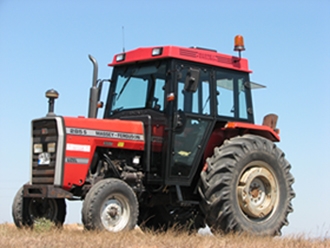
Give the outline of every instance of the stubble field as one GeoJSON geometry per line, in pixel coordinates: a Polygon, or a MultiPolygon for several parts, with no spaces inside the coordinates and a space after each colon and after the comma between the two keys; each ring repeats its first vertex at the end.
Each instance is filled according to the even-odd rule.
{"type": "Polygon", "coordinates": [[[257,237],[242,235],[233,235],[217,236],[194,234],[190,235],[187,233],[173,230],[163,233],[144,232],[137,230],[117,233],[84,231],[82,227],[78,225],[66,225],[61,229],[39,229],[35,230],[23,229],[18,229],[12,224],[0,224],[0,247],[29,247],[38,248],[57,247],[62,248],[77,247],[81,248],[88,247],[114,247],[118,248],[125,247],[143,247],[157,248],[174,247],[187,247],[191,248],[198,247],[206,248],[211,247],[242,248],[240,247],[253,248],[259,247],[264,248],[293,247],[304,247],[313,248],[330,247],[330,240],[326,239],[310,239],[303,237],[278,237],[274,238],[268,237],[257,237]]]}

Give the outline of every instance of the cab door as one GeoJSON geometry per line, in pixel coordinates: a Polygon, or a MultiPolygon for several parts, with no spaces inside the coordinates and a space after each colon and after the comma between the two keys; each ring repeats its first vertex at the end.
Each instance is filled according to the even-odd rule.
{"type": "Polygon", "coordinates": [[[194,64],[189,64],[179,63],[176,68],[176,81],[175,90],[176,94],[175,110],[173,114],[173,130],[172,128],[169,156],[165,180],[167,184],[190,185],[193,178],[201,161],[206,142],[209,138],[214,123],[212,104],[213,100],[211,94],[211,74],[209,69],[201,68],[194,64]]]}

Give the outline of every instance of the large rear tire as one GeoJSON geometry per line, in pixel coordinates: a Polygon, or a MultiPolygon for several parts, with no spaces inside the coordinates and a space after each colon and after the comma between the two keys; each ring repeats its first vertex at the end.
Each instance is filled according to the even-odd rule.
{"type": "Polygon", "coordinates": [[[138,202],[135,194],[131,187],[121,180],[112,178],[102,180],[95,184],[87,194],[83,203],[82,214],[82,222],[87,230],[105,230],[113,232],[116,232],[124,230],[131,230],[136,226],[139,213],[138,202]]]}
{"type": "Polygon", "coordinates": [[[65,199],[36,198],[23,198],[23,187],[21,187],[15,196],[14,201],[12,207],[12,214],[14,221],[15,225],[20,228],[25,227],[33,227],[35,221],[41,218],[44,218],[53,222],[56,226],[61,227],[65,221],[66,211],[65,199]]]}
{"type": "Polygon", "coordinates": [[[293,211],[291,201],[295,194],[292,188],[294,179],[290,173],[291,166],[284,157],[284,153],[272,142],[262,137],[248,134],[240,137],[236,137],[226,141],[221,147],[215,148],[213,157],[207,159],[208,169],[201,173],[201,182],[199,191],[203,199],[202,204],[202,208],[206,217],[206,223],[210,226],[212,231],[231,232],[231,231],[242,232],[259,235],[280,235],[283,225],[288,225],[287,215],[293,211]]]}

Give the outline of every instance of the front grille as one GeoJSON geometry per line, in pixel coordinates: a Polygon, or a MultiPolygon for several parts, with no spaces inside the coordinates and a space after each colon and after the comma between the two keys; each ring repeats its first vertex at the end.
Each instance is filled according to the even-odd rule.
{"type": "Polygon", "coordinates": [[[32,143],[33,141],[32,148],[32,184],[54,184],[55,168],[56,157],[58,146],[58,135],[57,124],[55,119],[46,119],[44,120],[39,120],[33,121],[32,126],[32,143]],[[43,152],[48,152],[48,143],[55,143],[55,151],[48,153],[50,156],[50,162],[47,164],[39,164],[39,157],[40,153],[34,153],[33,144],[42,144],[42,148],[43,152]]]}

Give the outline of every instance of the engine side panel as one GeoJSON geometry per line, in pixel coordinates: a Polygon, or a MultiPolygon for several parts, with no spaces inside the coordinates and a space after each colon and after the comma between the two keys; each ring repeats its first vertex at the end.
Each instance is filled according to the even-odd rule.
{"type": "Polygon", "coordinates": [[[117,148],[131,150],[136,150],[140,151],[144,150],[145,142],[143,123],[139,121],[107,120],[80,118],[64,117],[66,135],[65,154],[65,160],[63,178],[63,189],[71,189],[73,185],[82,186],[85,182],[87,173],[93,158],[95,151],[97,147],[105,147],[115,149],[117,148]]]}

